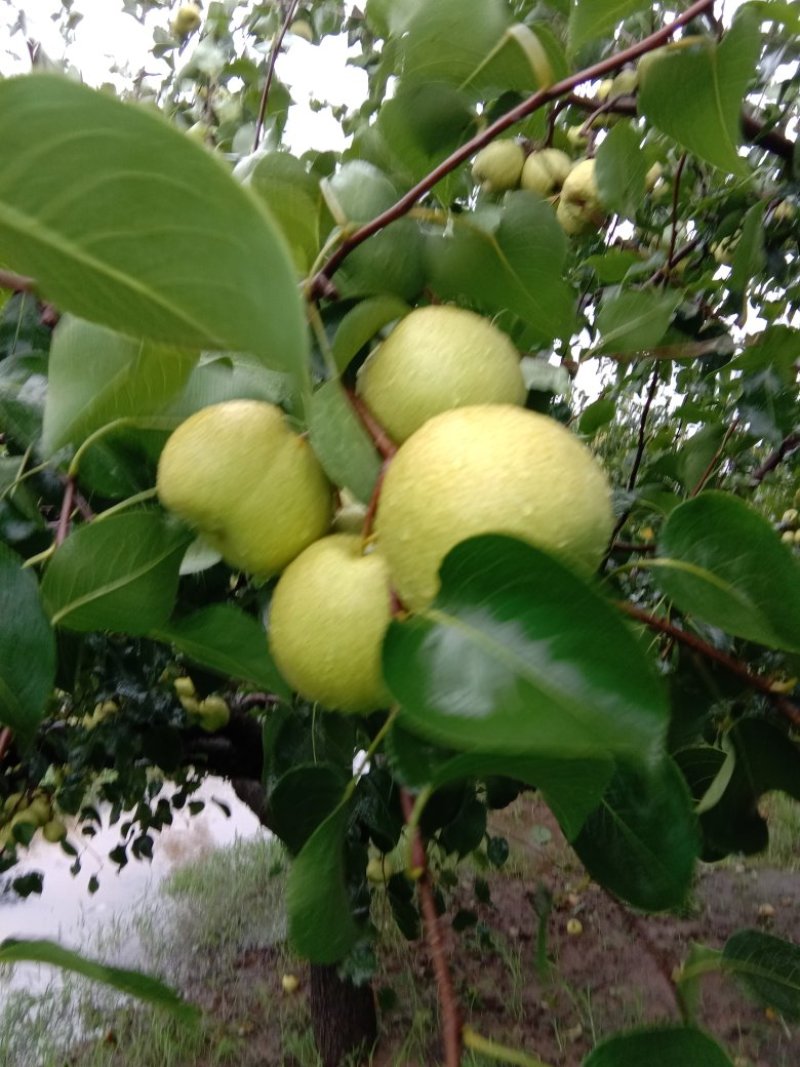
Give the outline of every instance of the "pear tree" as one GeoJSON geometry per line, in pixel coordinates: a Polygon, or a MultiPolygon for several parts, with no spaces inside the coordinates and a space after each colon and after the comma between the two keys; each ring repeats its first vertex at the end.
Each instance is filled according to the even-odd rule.
{"type": "MultiPolygon", "coordinates": [[[[112,863],[150,859],[161,831],[209,773],[226,776],[292,858],[286,900],[290,946],[310,963],[312,1020],[322,1063],[333,1067],[381,1038],[371,980],[377,934],[369,905],[379,897],[435,975],[441,1030],[430,1059],[454,1067],[471,1051],[497,1061],[542,1065],[534,1055],[487,1036],[456,995],[459,953],[444,954],[440,928],[451,920],[445,863],[468,856],[501,867],[508,853],[489,832],[491,811],[536,790],[588,874],[627,910],[658,913],[686,907],[700,863],[763,851],[770,834],[758,800],[775,789],[800,800],[800,576],[798,526],[800,295],[799,15],[793,4],[582,0],[408,0],[167,3],[125,0],[127,16],[153,28],[152,63],[120,87],[92,88],[51,68],[0,79],[0,804],[0,869],[22,893],[40,890],[41,879],[14,875],[34,837],[81,861],[81,843],[106,818],[121,828],[112,863]],[[291,152],[285,136],[296,103],[282,79],[283,50],[294,40],[313,53],[338,39],[366,80],[357,109],[314,103],[341,127],[343,148],[291,152]]],[[[603,1036],[580,1047],[584,1067],[734,1063],[723,1036],[699,1028],[692,995],[704,971],[718,969],[787,1020],[800,1016],[800,947],[748,928],[721,949],[673,961],[671,1023],[603,1036]]],[[[49,948],[50,958],[97,975],[96,965],[49,948]]],[[[66,3],[58,17],[69,40],[76,15],[66,3]]],[[[21,959],[22,948],[5,943],[0,958],[21,959]]]]}

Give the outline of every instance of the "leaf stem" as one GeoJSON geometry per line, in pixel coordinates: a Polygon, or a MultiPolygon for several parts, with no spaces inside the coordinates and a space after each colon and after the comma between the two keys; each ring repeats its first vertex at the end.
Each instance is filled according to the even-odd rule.
{"type": "Polygon", "coordinates": [[[81,461],[87,452],[97,441],[119,429],[130,427],[142,429],[154,429],[173,430],[179,422],[176,418],[158,417],[143,417],[129,416],[120,418],[106,424],[91,434],[82,443],[76,451],[68,468],[68,477],[73,478],[77,477],[81,461]]]}
{"type": "Polygon", "coordinates": [[[116,504],[104,511],[96,515],[94,522],[99,522],[128,508],[142,502],[155,498],[157,494],[157,488],[153,487],[142,491],[116,504]]]}
{"type": "Polygon", "coordinates": [[[520,1067],[549,1067],[544,1061],[513,1048],[498,1043],[490,1039],[480,1036],[470,1025],[465,1025],[462,1030],[464,1046],[492,1059],[520,1067]]]}

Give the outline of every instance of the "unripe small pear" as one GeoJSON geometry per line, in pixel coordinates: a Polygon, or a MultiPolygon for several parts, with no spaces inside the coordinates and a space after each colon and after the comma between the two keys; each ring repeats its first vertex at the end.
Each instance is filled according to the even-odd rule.
{"type": "Polygon", "coordinates": [[[199,726],[206,732],[215,732],[225,727],[230,719],[230,709],[227,703],[221,696],[211,695],[205,699],[199,702],[195,715],[199,718],[199,726]]]}
{"type": "Polygon", "coordinates": [[[198,6],[193,3],[182,4],[176,13],[171,23],[171,28],[174,34],[179,37],[186,37],[198,29],[202,22],[202,15],[198,6]]]}
{"type": "Polygon", "coordinates": [[[781,519],[781,523],[786,526],[793,527],[797,525],[800,514],[796,508],[790,508],[784,512],[781,519]]]}
{"type": "Polygon", "coordinates": [[[472,169],[473,178],[480,183],[485,192],[501,192],[518,187],[526,155],[520,144],[510,140],[499,140],[491,143],[479,152],[475,158],[472,169]]]}
{"type": "Polygon", "coordinates": [[[527,158],[523,167],[521,178],[521,187],[535,192],[544,197],[551,197],[559,192],[572,168],[573,163],[569,156],[561,150],[552,148],[547,148],[540,151],[534,152],[527,158]]]}
{"type": "Polygon", "coordinates": [[[56,843],[61,841],[67,836],[67,829],[63,820],[57,817],[49,820],[43,825],[42,830],[43,835],[46,841],[50,843],[56,843]]]}

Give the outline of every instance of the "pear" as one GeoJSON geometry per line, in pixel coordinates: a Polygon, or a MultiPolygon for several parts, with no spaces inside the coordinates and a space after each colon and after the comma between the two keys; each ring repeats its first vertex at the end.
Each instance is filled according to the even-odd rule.
{"type": "Polygon", "coordinates": [[[571,158],[564,152],[558,149],[548,148],[533,153],[526,159],[521,176],[521,187],[535,192],[544,197],[551,197],[559,192],[573,165],[571,158]]]}
{"type": "Polygon", "coordinates": [[[171,28],[174,34],[179,37],[187,37],[197,29],[198,29],[202,22],[202,15],[198,6],[193,3],[182,4],[176,13],[174,18],[171,23],[171,28]]]}
{"type": "Polygon", "coordinates": [[[498,193],[518,187],[525,159],[525,151],[517,142],[505,139],[494,141],[481,150],[475,158],[472,168],[472,175],[475,181],[479,182],[485,192],[498,193]]]}
{"type": "Polygon", "coordinates": [[[391,600],[387,564],[377,551],[364,552],[359,535],[335,534],[317,541],[288,566],[277,584],[270,607],[268,632],[270,649],[281,674],[300,695],[329,709],[357,713],[388,706],[391,699],[382,678],[381,653],[384,634],[391,617],[391,600]]]}
{"type": "Polygon", "coordinates": [[[157,493],[162,505],[196,528],[229,565],[254,574],[267,575],[278,572],[300,552],[327,531],[332,515],[332,494],[330,486],[308,442],[292,431],[279,407],[257,400],[231,400],[202,409],[183,422],[167,441],[160,458],[157,479],[157,493]]]}
{"type": "Polygon", "coordinates": [[[614,525],[607,479],[587,448],[563,425],[552,418],[510,405],[482,405],[449,411],[430,420],[399,448],[385,475],[375,521],[376,541],[388,564],[393,586],[404,604],[412,610],[422,609],[433,601],[439,588],[438,568],[447,552],[462,540],[483,533],[505,533],[559,555],[579,569],[589,572],[599,564],[614,525]]]}
{"type": "Polygon", "coordinates": [[[395,442],[404,441],[434,415],[458,407],[482,403],[525,403],[526,391],[518,352],[508,336],[486,319],[470,311],[449,306],[431,306],[416,309],[401,320],[388,337],[370,356],[359,372],[357,389],[372,413],[395,442]]]}
{"type": "Polygon", "coordinates": [[[571,235],[578,235],[598,226],[602,219],[603,213],[596,181],[594,159],[586,159],[575,164],[564,181],[556,213],[558,220],[565,232],[571,235]]]}

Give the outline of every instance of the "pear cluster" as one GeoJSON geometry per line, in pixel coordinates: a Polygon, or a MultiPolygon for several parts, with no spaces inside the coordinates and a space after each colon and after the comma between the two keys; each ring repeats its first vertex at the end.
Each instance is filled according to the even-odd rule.
{"type": "Polygon", "coordinates": [[[28,828],[27,832],[18,839],[28,841],[40,830],[45,840],[53,844],[64,839],[67,833],[66,825],[54,809],[51,797],[44,791],[38,790],[30,796],[20,793],[13,793],[7,796],[0,809],[0,850],[18,840],[15,828],[24,826],[28,828]]]}
{"type": "MultiPolygon", "coordinates": [[[[383,637],[397,610],[423,611],[437,598],[441,560],[462,540],[481,533],[506,533],[555,553],[571,566],[589,572],[599,564],[613,525],[608,482],[585,445],[558,421],[525,409],[526,388],[516,348],[506,334],[485,318],[454,306],[419,307],[400,320],[364,363],[356,380],[360,403],[398,446],[369,509],[350,501],[333,514],[333,499],[347,495],[330,484],[307,440],[293,429],[278,407],[255,400],[235,400],[207,407],[184,421],[167,441],[159,463],[157,487],[161,503],[195,528],[231,566],[264,577],[280,574],[268,609],[269,650],[284,678],[302,697],[327,709],[363,714],[390,704],[381,663],[383,637]]],[[[204,712],[188,677],[175,680],[181,703],[199,719],[204,712]]]]}

